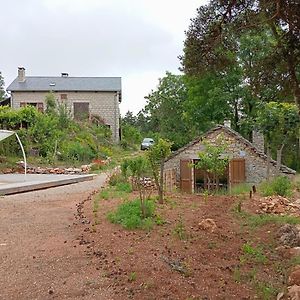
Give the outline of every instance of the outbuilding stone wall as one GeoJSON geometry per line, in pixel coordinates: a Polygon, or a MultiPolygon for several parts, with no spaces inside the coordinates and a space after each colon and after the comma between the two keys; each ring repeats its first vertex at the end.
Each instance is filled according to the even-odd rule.
{"type": "MultiPolygon", "coordinates": [[[[266,179],[267,175],[267,161],[257,153],[249,147],[242,142],[230,135],[226,131],[219,129],[221,130],[214,131],[207,136],[206,139],[213,143],[215,143],[217,137],[221,135],[224,140],[228,146],[227,154],[230,159],[237,158],[245,158],[245,168],[246,182],[254,184],[258,183],[266,179]]],[[[176,174],[177,182],[179,185],[180,179],[180,160],[185,159],[192,159],[190,160],[198,159],[198,153],[204,150],[204,147],[202,141],[200,141],[187,148],[170,159],[165,163],[165,169],[176,169],[176,174]]],[[[275,177],[276,171],[275,166],[271,163],[270,170],[270,175],[275,177]]],[[[292,177],[292,174],[280,173],[292,177]]]]}

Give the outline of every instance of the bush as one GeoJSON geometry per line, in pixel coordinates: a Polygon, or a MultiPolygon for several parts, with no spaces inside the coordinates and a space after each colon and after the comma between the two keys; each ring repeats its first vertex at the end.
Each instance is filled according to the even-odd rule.
{"type": "Polygon", "coordinates": [[[127,183],[127,182],[126,178],[121,174],[119,173],[115,173],[111,175],[109,179],[109,185],[111,186],[115,186],[119,183],[127,183]]]}
{"type": "Polygon", "coordinates": [[[153,201],[149,200],[145,201],[146,213],[146,218],[142,219],[141,208],[141,203],[139,199],[131,201],[127,201],[118,206],[117,210],[114,212],[109,212],[108,217],[109,221],[113,223],[122,225],[125,229],[134,229],[139,228],[143,229],[145,228],[150,229],[149,223],[153,215],[155,207],[153,201]]]}
{"type": "Polygon", "coordinates": [[[292,195],[292,184],[290,180],[290,179],[285,176],[277,176],[279,177],[275,177],[272,181],[268,182],[263,182],[259,187],[260,193],[264,196],[268,196],[277,195],[284,196],[288,197],[292,195]]]}
{"type": "Polygon", "coordinates": [[[125,193],[130,193],[132,192],[132,188],[130,184],[127,182],[118,182],[116,185],[116,191],[127,192],[125,193]]]}

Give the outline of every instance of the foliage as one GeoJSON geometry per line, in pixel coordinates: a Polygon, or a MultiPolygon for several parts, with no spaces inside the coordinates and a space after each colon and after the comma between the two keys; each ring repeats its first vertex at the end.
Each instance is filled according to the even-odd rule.
{"type": "Polygon", "coordinates": [[[271,182],[266,181],[261,183],[259,187],[260,192],[263,196],[267,196],[278,195],[287,197],[291,196],[292,192],[292,183],[288,177],[284,176],[279,176],[274,178],[271,182]]]}
{"type": "Polygon", "coordinates": [[[173,232],[174,232],[175,235],[181,240],[186,240],[188,236],[186,230],[186,229],[181,216],[180,217],[178,222],[177,222],[173,232]]]}
{"type": "Polygon", "coordinates": [[[5,94],[4,85],[5,85],[4,81],[1,70],[0,73],[0,102],[5,99],[5,94]]]}
{"type": "Polygon", "coordinates": [[[293,99],[300,109],[299,65],[300,57],[299,47],[300,39],[299,4],[293,0],[275,1],[260,0],[256,1],[216,1],[212,0],[206,5],[200,7],[197,11],[197,16],[193,19],[187,32],[184,48],[184,54],[181,59],[185,74],[201,76],[209,71],[222,73],[233,65],[240,65],[243,69],[244,78],[243,82],[248,87],[254,100],[258,94],[265,89],[270,91],[270,86],[273,99],[280,99],[281,95],[285,94],[286,98],[293,99]]]}
{"type": "Polygon", "coordinates": [[[46,105],[46,111],[45,109],[46,114],[52,115],[56,115],[57,111],[57,105],[55,97],[53,93],[54,92],[50,92],[46,95],[45,99],[46,105]]]}
{"type": "Polygon", "coordinates": [[[109,182],[108,182],[110,186],[115,186],[120,183],[125,183],[127,182],[127,178],[125,177],[121,174],[116,172],[117,173],[112,174],[109,178],[109,182]]]}
{"type": "Polygon", "coordinates": [[[274,147],[277,151],[277,169],[279,170],[281,163],[281,153],[284,147],[291,137],[298,137],[300,128],[300,119],[297,108],[295,105],[288,103],[283,103],[269,102],[261,107],[259,111],[256,123],[260,131],[264,134],[268,147],[274,147]]]}
{"type": "MultiPolygon", "coordinates": [[[[46,158],[49,162],[58,159],[73,162],[79,161],[83,162],[98,158],[106,158],[107,154],[111,154],[110,141],[111,131],[104,126],[98,126],[88,123],[77,123],[71,119],[67,109],[60,110],[60,105],[57,112],[43,114],[37,111],[35,107],[27,106],[23,107],[17,110],[12,109],[7,106],[0,106],[0,121],[2,128],[10,130],[16,130],[18,134],[23,142],[27,154],[32,149],[37,150],[40,156],[46,158]]],[[[0,153],[8,155],[18,155],[20,150],[14,142],[6,141],[1,144],[0,153]]]]}
{"type": "Polygon", "coordinates": [[[126,149],[129,148],[136,148],[137,145],[141,142],[142,138],[141,134],[137,128],[133,126],[128,124],[124,124],[122,127],[122,135],[121,146],[126,149]]]}
{"type": "Polygon", "coordinates": [[[150,200],[145,201],[145,215],[143,216],[141,212],[141,205],[140,198],[132,201],[127,201],[118,206],[117,210],[108,214],[108,218],[112,223],[121,224],[124,228],[129,229],[133,229],[140,228],[142,229],[147,222],[148,218],[152,218],[155,209],[154,202],[150,200]]]}
{"type": "Polygon", "coordinates": [[[163,139],[159,139],[157,143],[148,150],[147,155],[153,176],[154,177],[159,196],[159,203],[163,204],[163,195],[164,179],[163,174],[164,176],[164,164],[166,159],[171,153],[171,147],[172,143],[168,141],[163,139]]]}
{"type": "Polygon", "coordinates": [[[147,101],[145,108],[139,114],[136,121],[136,125],[139,126],[142,132],[147,132],[148,137],[150,132],[157,132],[161,138],[171,140],[173,149],[177,149],[187,143],[192,136],[193,138],[193,132],[187,123],[182,121],[184,114],[184,105],[187,95],[187,91],[184,80],[183,75],[175,75],[167,71],[164,77],[159,79],[157,89],[153,91],[146,97],[147,101]]]}
{"type": "Polygon", "coordinates": [[[118,182],[116,185],[116,191],[127,192],[125,193],[130,193],[132,192],[132,188],[130,184],[127,182],[118,182]]]}
{"type": "Polygon", "coordinates": [[[228,165],[229,160],[225,153],[227,146],[222,136],[218,136],[214,144],[205,140],[202,142],[204,146],[204,150],[198,153],[199,159],[195,166],[198,170],[199,169],[203,170],[206,174],[207,179],[208,183],[208,190],[210,190],[211,183],[218,188],[219,182],[218,183],[219,176],[223,175],[228,165]]]}
{"type": "Polygon", "coordinates": [[[231,187],[230,192],[231,195],[240,195],[249,194],[250,190],[251,192],[251,187],[250,185],[246,183],[241,183],[243,184],[234,185],[231,187]]]}
{"type": "Polygon", "coordinates": [[[148,171],[148,162],[145,158],[141,156],[137,156],[137,157],[129,159],[126,159],[122,164],[122,171],[125,175],[126,177],[127,169],[130,173],[132,178],[132,189],[133,191],[136,187],[138,189],[140,198],[142,218],[146,218],[146,203],[149,196],[147,196],[145,187],[143,186],[144,179],[148,171]]]}
{"type": "Polygon", "coordinates": [[[267,262],[267,258],[266,257],[263,253],[262,249],[258,247],[255,247],[248,243],[244,243],[242,247],[242,250],[244,254],[241,258],[241,262],[249,261],[250,259],[250,262],[253,261],[257,263],[265,263],[267,262]]]}

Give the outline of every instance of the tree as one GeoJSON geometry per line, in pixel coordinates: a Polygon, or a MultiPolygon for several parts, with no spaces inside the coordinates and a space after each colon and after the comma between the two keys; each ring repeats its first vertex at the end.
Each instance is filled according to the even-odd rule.
{"type": "Polygon", "coordinates": [[[145,177],[149,169],[148,162],[144,157],[140,156],[133,158],[124,160],[121,166],[121,168],[123,176],[127,177],[128,173],[128,169],[129,170],[132,177],[132,187],[133,191],[137,186],[139,193],[141,205],[141,208],[142,218],[145,218],[147,215],[146,209],[146,205],[145,203],[149,197],[149,196],[146,195],[146,190],[144,185],[145,179],[145,177]]]}
{"type": "Polygon", "coordinates": [[[227,146],[222,137],[223,136],[219,136],[214,143],[204,140],[203,144],[205,148],[204,151],[198,152],[199,160],[195,165],[196,168],[204,171],[207,181],[207,185],[209,192],[211,188],[211,185],[216,187],[218,190],[219,184],[219,177],[223,175],[228,165],[229,160],[225,153],[227,146]]]}
{"type": "Polygon", "coordinates": [[[5,99],[5,94],[6,94],[4,89],[4,85],[5,85],[3,77],[1,71],[0,73],[0,102],[5,99]]]}
{"type": "Polygon", "coordinates": [[[122,119],[122,125],[127,125],[136,126],[136,117],[132,114],[134,113],[128,110],[125,115],[122,119]]]}
{"type": "Polygon", "coordinates": [[[45,99],[46,105],[46,114],[52,115],[56,115],[57,113],[57,105],[55,97],[53,93],[54,92],[50,92],[46,95],[45,99]]]}
{"type": "Polygon", "coordinates": [[[171,153],[171,149],[172,143],[168,141],[163,139],[159,139],[157,143],[148,150],[147,154],[146,154],[150,164],[151,169],[159,195],[159,203],[163,205],[163,200],[164,178],[164,164],[166,159],[171,153]]]}
{"type": "MultiPolygon", "coordinates": [[[[288,141],[293,137],[299,137],[300,123],[300,119],[296,105],[288,103],[269,102],[262,107],[259,112],[256,121],[258,127],[264,134],[267,146],[268,162],[270,159],[271,151],[271,147],[275,148],[277,153],[277,165],[276,168],[278,173],[281,166],[282,152],[288,141]]],[[[269,177],[269,166],[268,168],[268,179],[269,177]]]]}
{"type": "Polygon", "coordinates": [[[192,134],[191,129],[184,120],[184,103],[187,97],[187,92],[183,76],[181,75],[175,75],[169,72],[166,72],[166,76],[160,79],[157,89],[153,91],[146,97],[147,103],[143,111],[143,116],[146,120],[148,124],[148,129],[154,132],[158,132],[160,136],[173,142],[173,148],[176,149],[184,145],[188,141],[190,140],[192,134]]]}
{"type": "MultiPolygon", "coordinates": [[[[262,92],[266,85],[270,86],[275,99],[280,99],[280,95],[286,94],[285,99],[293,98],[300,111],[300,70],[299,66],[300,60],[300,2],[293,0],[251,0],[239,1],[233,0],[225,1],[211,0],[208,5],[202,6],[198,9],[196,18],[192,19],[191,25],[186,33],[186,37],[184,49],[184,54],[181,58],[183,69],[186,74],[200,76],[208,71],[215,72],[225,71],[231,65],[238,64],[242,66],[244,70],[253,70],[245,74],[245,82],[251,89],[254,96],[262,92]],[[259,40],[264,44],[262,48],[258,47],[247,53],[253,56],[247,66],[242,60],[241,52],[245,50],[241,48],[242,39],[248,36],[252,40],[256,36],[256,45],[259,40]]],[[[249,42],[246,49],[251,49],[249,42]]]]}

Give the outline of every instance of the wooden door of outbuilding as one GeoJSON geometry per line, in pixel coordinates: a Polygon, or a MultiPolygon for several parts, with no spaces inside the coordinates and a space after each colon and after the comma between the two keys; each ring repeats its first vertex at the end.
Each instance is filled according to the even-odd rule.
{"type": "Polygon", "coordinates": [[[245,182],[246,178],[245,171],[245,159],[241,158],[239,159],[232,159],[230,162],[229,169],[230,175],[229,173],[230,179],[230,185],[234,185],[239,184],[245,182]]]}
{"type": "Polygon", "coordinates": [[[180,188],[182,192],[191,193],[192,193],[193,189],[193,169],[190,165],[192,162],[192,160],[188,159],[182,159],[180,162],[180,188]]]}

